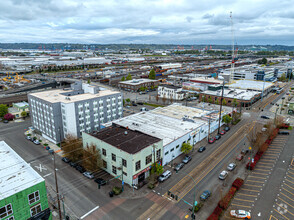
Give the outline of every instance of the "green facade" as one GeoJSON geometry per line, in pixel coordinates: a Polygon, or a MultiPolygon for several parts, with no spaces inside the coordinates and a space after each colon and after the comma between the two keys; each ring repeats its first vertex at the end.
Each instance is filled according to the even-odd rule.
{"type": "MultiPolygon", "coordinates": [[[[41,211],[45,210],[45,209],[49,208],[48,204],[46,187],[45,185],[45,181],[42,182],[24,190],[14,194],[11,196],[1,200],[0,203],[0,208],[1,208],[9,204],[11,204],[13,213],[8,216],[3,218],[4,219],[9,219],[9,217],[14,216],[14,220],[25,220],[31,218],[31,208],[39,204],[41,204],[41,211]],[[35,192],[39,190],[39,200],[34,202],[35,203],[29,204],[29,202],[28,195],[35,192]]],[[[51,220],[52,219],[52,215],[50,215],[49,219],[51,220]]],[[[0,219],[2,220],[1,216],[0,219]]]]}

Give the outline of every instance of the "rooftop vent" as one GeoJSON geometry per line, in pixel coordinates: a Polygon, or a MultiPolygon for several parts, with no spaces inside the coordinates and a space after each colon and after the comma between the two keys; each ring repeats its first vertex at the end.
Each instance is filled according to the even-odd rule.
{"type": "Polygon", "coordinates": [[[129,133],[126,131],[123,133],[126,135],[129,133]]]}

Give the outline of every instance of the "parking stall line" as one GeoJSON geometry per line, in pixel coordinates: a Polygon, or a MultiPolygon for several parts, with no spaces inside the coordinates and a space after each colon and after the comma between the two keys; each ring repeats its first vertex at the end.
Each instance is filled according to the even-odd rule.
{"type": "Polygon", "coordinates": [[[276,159],[268,159],[264,158],[261,160],[268,162],[268,163],[272,163],[276,162],[276,159]]]}
{"type": "Polygon", "coordinates": [[[285,208],[281,206],[279,206],[281,205],[277,203],[275,204],[287,211],[287,213],[292,214],[290,215],[294,216],[294,214],[285,208]]]}
{"type": "Polygon", "coordinates": [[[263,187],[261,186],[259,186],[248,184],[244,184],[244,186],[259,187],[263,187]]]}
{"type": "Polygon", "coordinates": [[[271,215],[269,219],[270,220],[272,220],[273,217],[275,220],[279,220],[277,218],[272,215],[271,215]]]}
{"type": "MultiPolygon", "coordinates": [[[[241,190],[253,192],[261,192],[258,190],[246,189],[242,188],[241,189],[241,190]]],[[[245,185],[244,184],[244,186],[245,186],[245,185]]]]}
{"type": "Polygon", "coordinates": [[[285,185],[293,190],[294,190],[294,188],[285,183],[283,184],[285,185]]]}
{"type": "Polygon", "coordinates": [[[233,203],[230,205],[235,206],[244,207],[248,208],[252,208],[252,206],[246,206],[238,204],[233,203]]]}
{"type": "Polygon", "coordinates": [[[289,171],[288,170],[289,173],[294,174],[293,172],[289,171]]]}
{"type": "Polygon", "coordinates": [[[274,152],[266,152],[268,153],[264,154],[264,156],[272,155],[276,156],[280,153],[274,152]]]}
{"type": "Polygon", "coordinates": [[[271,169],[272,168],[274,167],[272,166],[266,166],[258,164],[258,167],[271,169]]]}
{"type": "Polygon", "coordinates": [[[294,179],[292,176],[288,175],[285,176],[292,178],[290,179],[294,179]]]}
{"type": "Polygon", "coordinates": [[[242,193],[238,193],[238,195],[246,196],[251,197],[257,197],[257,195],[251,195],[242,193]]]}
{"type": "Polygon", "coordinates": [[[273,210],[275,211],[280,215],[284,217],[285,219],[290,220],[290,219],[285,216],[275,209],[273,210]]]}
{"type": "Polygon", "coordinates": [[[279,153],[282,151],[279,149],[268,149],[267,152],[269,153],[273,152],[274,153],[278,152],[279,153]]]}
{"type": "Polygon", "coordinates": [[[266,180],[268,178],[263,177],[253,176],[248,176],[248,178],[262,179],[266,180]]]}
{"type": "Polygon", "coordinates": [[[272,169],[266,168],[268,169],[261,169],[257,168],[253,170],[264,171],[268,172],[272,169]]]}
{"type": "Polygon", "coordinates": [[[280,194],[281,194],[290,200],[294,202],[294,200],[288,197],[288,196],[281,192],[280,194]]]}
{"type": "Polygon", "coordinates": [[[254,172],[255,174],[268,176],[269,174],[260,173],[258,172],[254,172]]]}
{"type": "Polygon", "coordinates": [[[245,199],[234,198],[234,200],[238,200],[241,201],[254,203],[254,200],[243,200],[245,199]]]}
{"type": "Polygon", "coordinates": [[[283,187],[281,187],[281,188],[294,196],[294,194],[283,187]]]}
{"type": "Polygon", "coordinates": [[[293,168],[289,168],[289,169],[294,171],[294,169],[293,168]]]}
{"type": "Polygon", "coordinates": [[[271,162],[267,162],[261,161],[257,164],[264,164],[269,165],[269,164],[273,165],[273,163],[271,162]]]}
{"type": "Polygon", "coordinates": [[[262,183],[263,185],[264,181],[258,181],[250,180],[246,180],[250,182],[262,183]]]}
{"type": "Polygon", "coordinates": [[[268,160],[272,160],[277,158],[277,156],[267,155],[269,156],[265,155],[264,154],[263,159],[268,160]]]}
{"type": "Polygon", "coordinates": [[[290,204],[284,200],[279,197],[277,198],[279,199],[294,209],[294,206],[290,204]]]}
{"type": "Polygon", "coordinates": [[[287,181],[293,184],[294,184],[294,182],[291,181],[287,179],[284,179],[287,181]]]}

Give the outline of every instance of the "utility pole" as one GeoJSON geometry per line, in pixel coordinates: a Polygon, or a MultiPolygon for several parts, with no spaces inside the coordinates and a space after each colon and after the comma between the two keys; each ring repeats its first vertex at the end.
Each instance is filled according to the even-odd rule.
{"type": "Polygon", "coordinates": [[[219,135],[220,132],[220,128],[221,118],[222,120],[221,116],[222,108],[223,100],[224,86],[225,81],[223,81],[222,91],[221,100],[220,106],[219,117],[218,133],[219,135]]]}
{"type": "Polygon", "coordinates": [[[61,210],[60,203],[60,199],[58,187],[57,175],[56,170],[55,155],[55,153],[53,153],[54,167],[55,182],[56,184],[56,190],[58,205],[59,215],[59,219],[62,220],[61,210]]]}

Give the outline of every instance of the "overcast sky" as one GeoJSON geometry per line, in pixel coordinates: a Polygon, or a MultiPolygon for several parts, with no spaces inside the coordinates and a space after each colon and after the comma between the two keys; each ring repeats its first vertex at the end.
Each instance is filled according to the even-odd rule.
{"type": "Polygon", "coordinates": [[[236,44],[273,44],[294,45],[294,0],[0,0],[0,43],[12,42],[75,43],[95,43],[99,44],[114,43],[143,43],[148,44],[152,43],[167,44],[231,44],[230,10],[233,14],[235,40],[236,44]]]}

